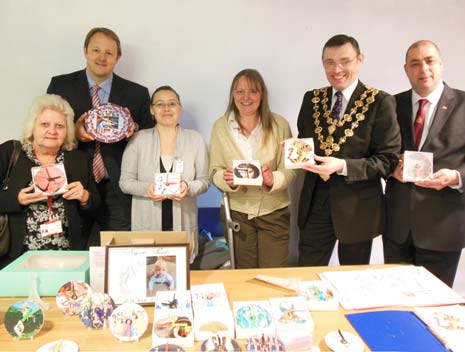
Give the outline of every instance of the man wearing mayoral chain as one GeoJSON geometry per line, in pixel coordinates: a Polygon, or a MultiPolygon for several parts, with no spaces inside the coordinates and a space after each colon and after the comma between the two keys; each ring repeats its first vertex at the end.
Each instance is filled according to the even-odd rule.
{"type": "Polygon", "coordinates": [[[308,163],[303,167],[306,171],[304,184],[301,193],[299,208],[298,223],[300,229],[299,252],[299,266],[327,266],[337,239],[340,265],[369,264],[373,239],[384,231],[385,217],[385,203],[381,180],[388,177],[396,167],[399,155],[401,139],[396,116],[394,97],[359,81],[358,75],[365,58],[355,38],[342,34],[331,37],[323,47],[322,62],[330,86],[305,92],[298,119],[299,138],[313,138],[315,143],[315,164],[308,163]]]}

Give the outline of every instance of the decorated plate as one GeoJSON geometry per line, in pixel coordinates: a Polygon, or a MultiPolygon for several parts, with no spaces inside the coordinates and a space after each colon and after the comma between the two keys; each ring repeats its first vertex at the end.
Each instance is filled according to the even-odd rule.
{"type": "Polygon", "coordinates": [[[109,321],[110,330],[116,338],[122,341],[134,341],[139,339],[146,331],[148,324],[148,316],[145,310],[140,305],[133,303],[124,303],[114,310],[109,321]]]}
{"type": "Polygon", "coordinates": [[[325,337],[325,341],[328,347],[333,351],[361,352],[364,350],[364,344],[361,338],[350,332],[346,331],[333,331],[328,333],[325,337]]]}
{"type": "Polygon", "coordinates": [[[105,143],[114,143],[124,139],[132,124],[132,120],[129,113],[122,107],[118,105],[110,103],[106,103],[94,108],[89,111],[85,121],[85,126],[87,133],[96,139],[97,141],[105,143]]]}
{"type": "Polygon", "coordinates": [[[171,344],[165,343],[167,344],[162,344],[151,348],[149,351],[150,352],[185,352],[185,350],[181,347],[177,345],[173,344],[171,344]]]}
{"type": "Polygon", "coordinates": [[[77,352],[79,351],[79,347],[77,343],[71,340],[61,339],[60,340],[56,340],[48,343],[40,347],[36,352],[77,352]]]}
{"type": "Polygon", "coordinates": [[[100,329],[106,326],[108,319],[111,315],[113,311],[115,306],[113,300],[108,294],[104,293],[94,293],[87,296],[81,303],[81,310],[79,315],[81,320],[85,326],[89,328],[96,329],[100,329]]]}
{"type": "Polygon", "coordinates": [[[38,334],[43,326],[44,320],[44,315],[42,310],[36,303],[29,301],[19,301],[9,307],[5,314],[4,321],[5,328],[12,337],[19,339],[30,339],[37,334],[38,334]]]}
{"type": "Polygon", "coordinates": [[[214,335],[208,339],[203,342],[201,348],[202,352],[232,352],[241,351],[239,344],[235,340],[225,336],[214,335]]]}
{"type": "Polygon", "coordinates": [[[93,292],[90,287],[87,283],[80,281],[70,281],[61,286],[59,290],[56,297],[56,303],[59,309],[62,310],[65,315],[79,315],[82,301],[93,292]]]}

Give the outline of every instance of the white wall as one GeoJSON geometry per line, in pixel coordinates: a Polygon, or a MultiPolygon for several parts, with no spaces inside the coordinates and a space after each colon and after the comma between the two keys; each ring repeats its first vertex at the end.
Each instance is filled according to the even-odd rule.
{"type": "MultiPolygon", "coordinates": [[[[184,106],[183,125],[198,129],[208,141],[212,123],[226,108],[229,86],[234,74],[244,67],[256,68],[262,73],[268,85],[272,110],[288,118],[295,134],[297,116],[303,95],[306,90],[327,84],[320,62],[322,46],[329,37],[338,33],[347,33],[357,38],[367,59],[361,73],[361,80],[394,94],[409,87],[402,68],[406,47],[417,39],[432,39],[440,46],[446,61],[445,80],[452,86],[465,90],[465,72],[463,68],[465,27],[465,1],[457,0],[392,0],[388,1],[358,0],[311,1],[307,0],[169,0],[86,0],[74,1],[52,0],[0,0],[0,65],[2,81],[0,88],[0,142],[20,136],[21,124],[32,98],[45,92],[51,76],[81,69],[86,65],[81,51],[85,35],[90,28],[101,25],[111,28],[121,37],[123,48],[123,56],[115,70],[118,74],[145,85],[152,91],[159,85],[169,84],[179,91],[184,106]]],[[[211,192],[200,200],[201,206],[213,206],[219,203],[218,193],[211,192]]]]}

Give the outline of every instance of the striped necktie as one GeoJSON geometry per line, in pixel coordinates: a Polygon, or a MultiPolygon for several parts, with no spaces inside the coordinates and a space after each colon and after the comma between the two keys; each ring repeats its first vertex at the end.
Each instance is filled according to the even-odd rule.
{"type": "MultiPolygon", "coordinates": [[[[93,172],[95,180],[98,183],[104,178],[105,174],[105,168],[104,163],[101,152],[101,145],[99,141],[95,141],[95,147],[93,159],[93,172]]],[[[92,105],[94,108],[100,105],[99,97],[98,92],[100,88],[98,85],[94,85],[91,89],[91,95],[92,105]]]]}

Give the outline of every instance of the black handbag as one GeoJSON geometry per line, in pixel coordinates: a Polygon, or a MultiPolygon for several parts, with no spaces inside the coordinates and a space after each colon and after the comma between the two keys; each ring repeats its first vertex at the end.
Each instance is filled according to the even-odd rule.
{"type": "MultiPolygon", "coordinates": [[[[4,256],[8,253],[10,242],[10,235],[8,221],[8,215],[3,213],[0,217],[0,256],[4,256]]],[[[4,179],[2,183],[2,191],[6,191],[8,188],[8,183],[12,168],[13,168],[17,161],[21,150],[21,143],[18,141],[14,141],[14,148],[10,158],[9,165],[4,179]]]]}

